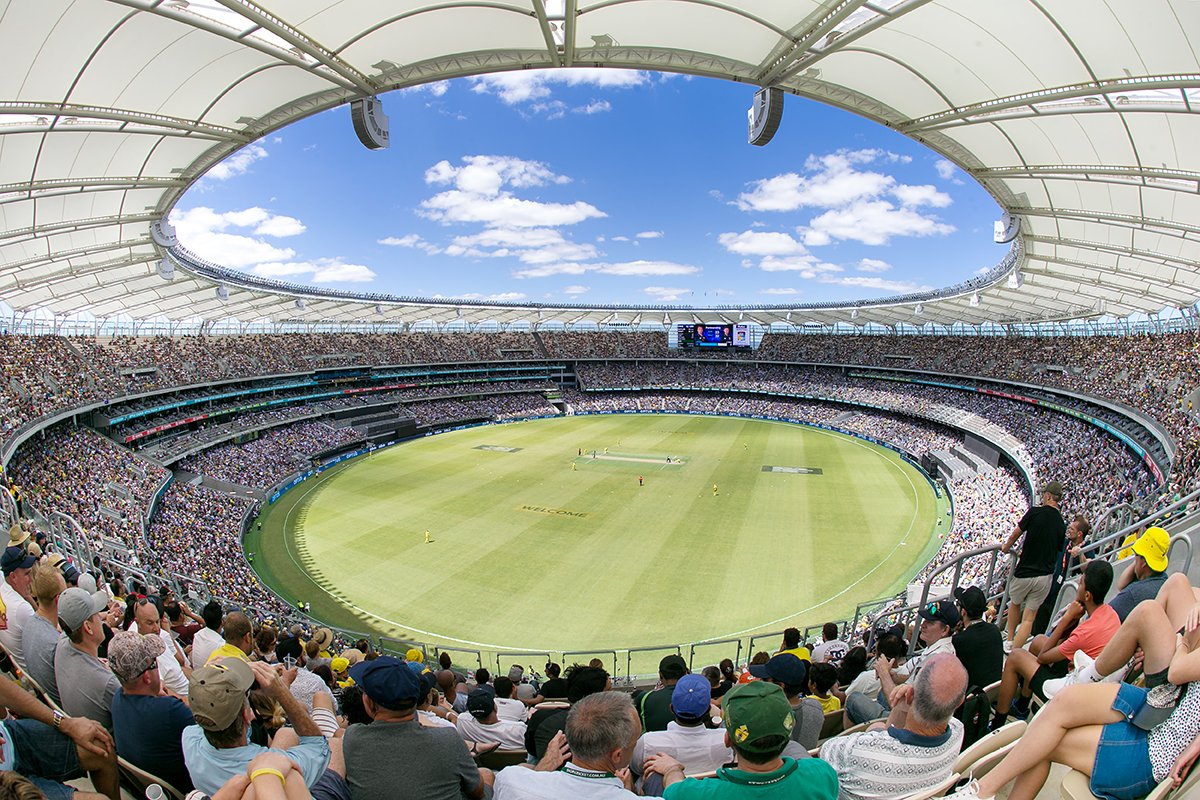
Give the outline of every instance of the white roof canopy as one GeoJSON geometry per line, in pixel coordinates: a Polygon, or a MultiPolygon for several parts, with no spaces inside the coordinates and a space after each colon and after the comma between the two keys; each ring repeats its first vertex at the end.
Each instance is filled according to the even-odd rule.
{"type": "Polygon", "coordinates": [[[298,321],[475,320],[546,322],[712,318],[761,322],[941,323],[1023,322],[1126,315],[1192,305],[1200,293],[1200,3],[1186,0],[1110,4],[1016,0],[853,0],[819,3],[803,0],[493,0],[457,3],[404,0],[41,0],[37,2],[0,2],[0,298],[16,309],[114,316],[298,321]],[[923,142],[972,174],[1022,226],[1014,256],[1023,281],[1006,281],[1010,269],[998,269],[982,287],[870,303],[701,309],[675,307],[505,306],[327,293],[230,277],[225,301],[217,297],[217,272],[191,269],[186,254],[173,282],[156,274],[165,251],[150,234],[188,186],[221,158],[295,120],[357,98],[430,81],[512,69],[601,66],[682,72],[748,83],[775,86],[862,114],[923,142]]]}

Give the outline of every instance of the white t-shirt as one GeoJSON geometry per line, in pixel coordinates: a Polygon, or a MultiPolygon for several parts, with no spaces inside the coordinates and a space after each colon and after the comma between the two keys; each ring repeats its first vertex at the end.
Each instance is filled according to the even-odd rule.
{"type": "Polygon", "coordinates": [[[502,720],[506,720],[518,722],[525,722],[528,717],[528,713],[527,706],[519,700],[496,697],[494,701],[498,718],[502,720]]]}
{"type": "Polygon", "coordinates": [[[25,625],[36,613],[30,603],[23,598],[16,590],[5,582],[0,584],[0,593],[7,608],[7,630],[0,632],[0,641],[22,670],[26,667],[21,645],[22,632],[25,625]]]}
{"type": "Polygon", "coordinates": [[[197,669],[205,665],[213,652],[224,644],[224,640],[220,633],[206,627],[194,634],[191,655],[192,668],[197,669]]]}
{"type": "Polygon", "coordinates": [[[176,657],[177,645],[174,639],[167,631],[160,629],[159,634],[164,644],[164,652],[158,656],[157,661],[162,684],[169,691],[184,698],[188,696],[189,682],[176,657]]]}
{"type": "Polygon", "coordinates": [[[812,651],[812,663],[818,663],[827,662],[838,665],[849,649],[849,645],[838,639],[819,643],[812,651]]]}
{"type": "Polygon", "coordinates": [[[552,772],[538,772],[518,765],[505,768],[496,774],[494,789],[494,800],[561,800],[566,797],[575,800],[624,800],[638,796],[624,788],[621,779],[610,774],[583,769],[567,762],[560,771],[552,772]]]}
{"type": "Polygon", "coordinates": [[[671,756],[682,764],[686,775],[713,771],[733,760],[733,752],[724,742],[725,732],[723,728],[709,729],[703,726],[686,727],[673,720],[669,722],[666,731],[645,732],[639,739],[635,746],[630,766],[635,774],[641,775],[646,756],[661,752],[671,756]]]}
{"type": "Polygon", "coordinates": [[[458,715],[456,727],[460,736],[465,740],[483,743],[498,742],[501,749],[525,750],[524,738],[527,726],[523,723],[506,720],[500,720],[490,725],[479,722],[475,717],[468,713],[458,715]]]}

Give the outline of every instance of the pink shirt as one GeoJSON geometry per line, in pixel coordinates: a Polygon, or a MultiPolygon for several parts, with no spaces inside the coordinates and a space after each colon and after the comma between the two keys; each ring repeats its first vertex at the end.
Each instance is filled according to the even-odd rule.
{"type": "Polygon", "coordinates": [[[1105,603],[1096,609],[1086,620],[1079,624],[1068,638],[1058,648],[1068,661],[1073,661],[1075,653],[1080,650],[1095,659],[1111,639],[1120,626],[1120,620],[1115,610],[1105,603]]]}

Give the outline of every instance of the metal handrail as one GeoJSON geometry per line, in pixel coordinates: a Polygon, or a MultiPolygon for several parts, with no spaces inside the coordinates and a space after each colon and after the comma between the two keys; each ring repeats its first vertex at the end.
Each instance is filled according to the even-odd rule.
{"type": "Polygon", "coordinates": [[[610,650],[598,649],[594,650],[564,651],[561,653],[564,670],[570,658],[581,656],[596,656],[603,655],[607,657],[611,655],[612,665],[612,669],[609,675],[616,676],[618,664],[617,659],[618,650],[610,650]]]}
{"type": "Polygon", "coordinates": [[[697,648],[726,644],[736,644],[736,651],[733,660],[735,664],[740,663],[742,648],[742,639],[738,638],[721,639],[709,640],[691,643],[689,647],[689,653],[687,659],[689,669],[694,670],[695,666],[694,662],[697,648]]]}

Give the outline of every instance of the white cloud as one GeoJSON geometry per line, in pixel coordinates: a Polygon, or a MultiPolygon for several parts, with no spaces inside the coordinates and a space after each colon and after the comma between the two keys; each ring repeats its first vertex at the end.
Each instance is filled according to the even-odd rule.
{"type": "Polygon", "coordinates": [[[923,185],[898,185],[891,192],[906,206],[928,205],[936,207],[947,207],[952,203],[952,199],[949,195],[938,190],[933,186],[927,184],[923,185]]]}
{"type": "Polygon", "coordinates": [[[768,288],[761,291],[761,294],[776,296],[793,296],[801,293],[798,289],[787,287],[782,287],[780,288],[768,288]]]}
{"type": "Polygon", "coordinates": [[[420,215],[441,222],[476,222],[494,226],[521,227],[553,226],[574,224],[587,219],[607,217],[605,213],[588,203],[581,201],[567,204],[542,202],[520,199],[506,193],[493,197],[454,190],[438,194],[422,202],[420,215]]]}
{"type": "Polygon", "coordinates": [[[859,262],[856,268],[859,272],[874,273],[880,273],[888,271],[892,268],[890,264],[881,260],[869,258],[862,258],[859,262]]]}
{"type": "Polygon", "coordinates": [[[618,242],[627,243],[632,240],[627,236],[622,235],[618,235],[611,237],[611,241],[618,242]]]}
{"type": "Polygon", "coordinates": [[[550,97],[552,85],[559,84],[572,86],[589,85],[605,88],[628,88],[649,83],[649,74],[641,71],[601,68],[592,69],[561,69],[527,70],[497,73],[470,78],[473,93],[497,95],[505,104],[513,105],[550,97]]]}
{"type": "Polygon", "coordinates": [[[204,177],[222,181],[246,173],[252,164],[268,157],[268,151],[259,144],[250,144],[214,166],[206,173],[204,177]]]}
{"type": "Polygon", "coordinates": [[[590,287],[579,285],[570,285],[563,288],[563,293],[567,295],[575,296],[584,294],[590,291],[590,287]]]}
{"type": "Polygon", "coordinates": [[[539,264],[581,260],[595,258],[598,254],[595,247],[588,243],[581,244],[565,239],[560,232],[551,228],[491,228],[474,235],[455,237],[445,250],[448,255],[475,258],[515,257],[527,264],[539,264]]]}
{"type": "Polygon", "coordinates": [[[598,101],[593,101],[586,105],[573,108],[572,112],[588,115],[610,111],[612,107],[611,103],[605,99],[598,101]]]}
{"type": "Polygon", "coordinates": [[[470,293],[458,295],[459,299],[468,300],[482,300],[496,302],[517,302],[527,299],[527,294],[518,292],[507,292],[488,295],[476,293],[470,293]]]}
{"type": "Polygon", "coordinates": [[[339,259],[317,259],[313,261],[289,262],[284,263],[276,262],[258,264],[250,269],[249,273],[268,278],[281,278],[308,275],[308,281],[318,284],[325,283],[352,283],[371,282],[377,275],[366,265],[348,264],[339,259]]]}
{"type": "Polygon", "coordinates": [[[479,155],[462,157],[463,166],[455,166],[443,159],[425,172],[425,182],[432,185],[451,184],[453,189],[434,195],[421,203],[420,215],[439,222],[476,222],[495,227],[528,227],[570,225],[587,219],[608,216],[583,200],[565,204],[520,199],[506,188],[525,188],[569,183],[571,178],[553,173],[544,163],[511,157],[479,155]]]}
{"type": "Polygon", "coordinates": [[[449,81],[442,80],[408,87],[399,90],[405,93],[427,93],[435,97],[440,97],[446,94],[449,88],[449,81]]]}
{"type": "Polygon", "coordinates": [[[955,177],[957,169],[956,165],[952,162],[946,159],[939,159],[934,162],[934,167],[940,178],[944,180],[950,180],[955,177]]]}
{"type": "Polygon", "coordinates": [[[305,232],[306,226],[297,219],[288,216],[274,215],[260,222],[254,230],[255,234],[280,238],[298,235],[305,232]]]}
{"type": "Polygon", "coordinates": [[[197,207],[183,211],[176,209],[170,214],[170,220],[184,246],[217,263],[234,268],[241,268],[264,262],[291,259],[296,252],[289,248],[281,248],[253,236],[227,232],[231,228],[252,229],[248,232],[271,236],[276,229],[289,236],[297,226],[303,231],[303,224],[289,217],[277,217],[258,207],[228,212],[217,212],[208,207],[197,207]]]}
{"type": "Polygon", "coordinates": [[[789,172],[753,182],[734,202],[743,211],[794,211],[804,208],[826,209],[800,229],[803,244],[812,247],[828,245],[835,240],[852,239],[870,245],[886,244],[892,237],[942,235],[952,232],[953,227],[919,211],[920,207],[944,208],[952,204],[952,197],[931,185],[902,184],[893,176],[877,170],[863,169],[865,165],[884,163],[908,163],[912,158],[877,149],[843,150],[821,156],[813,155],[805,159],[805,173],[789,172]]]}
{"type": "Polygon", "coordinates": [[[726,232],[718,235],[718,242],[730,252],[741,255],[764,256],[804,255],[807,251],[802,244],[787,233],[771,232],[746,231],[739,233],[726,232]]]}
{"type": "Polygon", "coordinates": [[[919,285],[906,281],[889,280],[877,277],[848,276],[844,277],[826,277],[821,279],[822,283],[839,285],[859,288],[878,289],[896,293],[907,293],[919,291],[927,291],[933,287],[919,285]]]}
{"type": "Polygon", "coordinates": [[[775,257],[769,256],[760,260],[759,269],[766,272],[797,272],[801,278],[811,279],[824,274],[841,272],[843,268],[839,265],[819,261],[811,256],[801,256],[775,257]]]}
{"type": "Polygon", "coordinates": [[[579,275],[594,273],[621,276],[655,276],[692,274],[699,271],[698,267],[670,262],[637,260],[629,262],[605,263],[564,262],[553,264],[546,264],[515,271],[512,276],[519,279],[547,277],[554,275],[579,275]]]}
{"type": "Polygon", "coordinates": [[[827,244],[834,240],[853,240],[869,245],[885,245],[895,236],[912,236],[919,237],[950,234],[956,229],[952,226],[938,221],[932,217],[927,217],[909,207],[897,208],[887,200],[860,201],[847,207],[830,210],[812,219],[807,228],[800,229],[806,246],[819,246],[827,244]]]}
{"type": "Polygon", "coordinates": [[[676,288],[656,286],[651,286],[643,288],[643,292],[661,302],[671,302],[679,300],[685,295],[691,294],[691,290],[687,288],[676,288]]]}
{"type": "Polygon", "coordinates": [[[663,237],[664,233],[663,231],[658,231],[651,230],[639,232],[634,236],[639,239],[655,239],[663,237]]]}
{"type": "Polygon", "coordinates": [[[443,248],[425,240],[419,235],[414,233],[399,237],[390,236],[377,240],[377,243],[386,246],[395,246],[413,248],[421,250],[430,255],[435,255],[443,252],[443,248]]]}
{"type": "Polygon", "coordinates": [[[205,206],[182,211],[177,209],[171,213],[170,220],[184,245],[211,261],[268,278],[287,278],[304,275],[311,283],[366,282],[374,280],[375,272],[363,265],[345,263],[341,258],[322,258],[309,261],[295,260],[296,252],[292,248],[278,247],[257,237],[288,237],[305,232],[303,223],[292,217],[273,214],[259,206],[220,213],[205,206]],[[229,230],[243,229],[257,236],[243,235],[229,230]]]}
{"type": "Polygon", "coordinates": [[[503,187],[522,188],[552,184],[564,184],[572,182],[569,177],[556,174],[544,163],[507,156],[473,155],[462,157],[463,166],[456,167],[444,159],[426,171],[424,178],[427,184],[453,184],[458,190],[492,195],[497,194],[503,187]]]}

